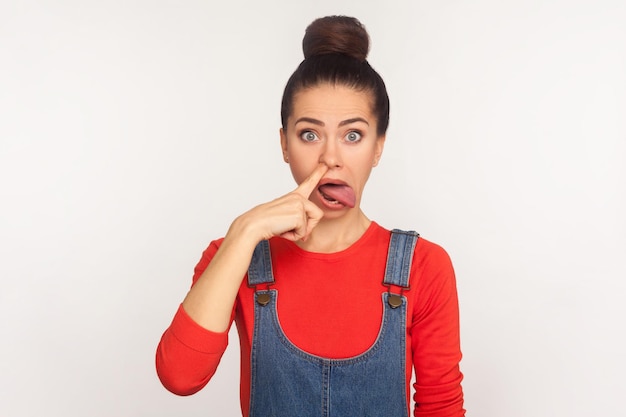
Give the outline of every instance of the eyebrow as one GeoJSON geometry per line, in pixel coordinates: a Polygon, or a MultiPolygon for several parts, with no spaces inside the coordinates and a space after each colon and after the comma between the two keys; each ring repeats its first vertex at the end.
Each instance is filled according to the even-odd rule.
{"type": "MultiPolygon", "coordinates": [[[[343,126],[351,124],[357,122],[362,122],[368,125],[369,127],[369,124],[366,119],[360,117],[356,117],[354,118],[348,119],[340,122],[338,126],[343,126]]],[[[319,120],[312,118],[306,117],[302,117],[298,119],[297,119],[294,124],[297,124],[301,122],[308,122],[317,125],[321,126],[325,126],[325,123],[319,120]]]]}

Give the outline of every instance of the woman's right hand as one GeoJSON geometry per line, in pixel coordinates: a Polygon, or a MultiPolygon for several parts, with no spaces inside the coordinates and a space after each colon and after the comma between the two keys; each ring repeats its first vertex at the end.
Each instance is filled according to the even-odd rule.
{"type": "Polygon", "coordinates": [[[188,315],[202,327],[215,332],[222,332],[227,330],[230,324],[233,308],[238,290],[246,273],[255,247],[261,241],[278,235],[293,241],[307,238],[323,216],[323,211],[308,199],[328,169],[325,164],[320,164],[295,190],[279,198],[256,207],[241,215],[233,222],[219,248],[206,269],[190,290],[183,302],[183,307],[188,315]]]}
{"type": "Polygon", "coordinates": [[[293,191],[279,198],[255,207],[237,218],[233,224],[234,228],[245,234],[250,233],[256,245],[259,241],[276,236],[280,236],[291,241],[305,240],[323,217],[323,211],[308,199],[325,173],[328,169],[327,165],[320,163],[312,173],[293,191]]]}

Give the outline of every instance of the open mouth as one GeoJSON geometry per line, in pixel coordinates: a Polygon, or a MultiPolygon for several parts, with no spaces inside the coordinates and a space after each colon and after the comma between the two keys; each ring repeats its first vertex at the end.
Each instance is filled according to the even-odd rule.
{"type": "Polygon", "coordinates": [[[321,186],[318,190],[324,199],[332,204],[341,204],[340,202],[324,192],[322,187],[321,186]]]}
{"type": "Polygon", "coordinates": [[[318,187],[318,191],[325,201],[332,205],[343,205],[351,208],[355,206],[356,199],[355,194],[352,188],[346,184],[332,183],[326,183],[318,187]]]}

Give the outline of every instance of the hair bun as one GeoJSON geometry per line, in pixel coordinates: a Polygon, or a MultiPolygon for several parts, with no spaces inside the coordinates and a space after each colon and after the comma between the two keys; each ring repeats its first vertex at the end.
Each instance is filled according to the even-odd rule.
{"type": "Polygon", "coordinates": [[[307,28],[303,40],[303,51],[305,59],[314,56],[330,54],[341,54],[349,56],[362,62],[366,60],[369,50],[369,37],[365,28],[358,19],[346,16],[329,16],[315,19],[307,28]]]}

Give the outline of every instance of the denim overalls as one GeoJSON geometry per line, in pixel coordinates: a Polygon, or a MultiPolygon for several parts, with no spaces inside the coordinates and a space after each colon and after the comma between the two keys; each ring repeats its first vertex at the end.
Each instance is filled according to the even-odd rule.
{"type": "Polygon", "coordinates": [[[251,357],[251,380],[250,417],[396,417],[407,416],[406,379],[406,330],[407,302],[401,291],[408,288],[411,263],[415,245],[419,235],[414,232],[392,230],[383,283],[390,289],[381,293],[384,312],[381,326],[377,339],[369,349],[360,355],[345,359],[329,359],[306,353],[288,340],[279,324],[276,306],[278,292],[269,288],[274,282],[268,241],[261,241],[255,249],[248,272],[248,284],[256,289],[255,295],[254,328],[251,357]],[[391,285],[398,289],[399,294],[392,293],[391,285]]]}

